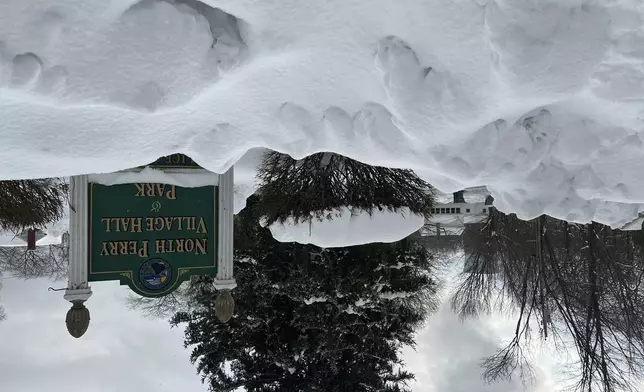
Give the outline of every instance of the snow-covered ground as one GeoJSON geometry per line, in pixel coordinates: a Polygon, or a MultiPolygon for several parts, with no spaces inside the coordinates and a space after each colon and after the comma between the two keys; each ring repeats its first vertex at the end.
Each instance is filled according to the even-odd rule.
{"type": "MultiPolygon", "coordinates": [[[[27,241],[20,238],[13,233],[5,231],[0,231],[0,247],[27,247],[27,241]]],[[[35,242],[39,246],[59,244],[61,243],[61,236],[57,237],[52,235],[47,235],[43,232],[44,236],[35,242]]]]}
{"type": "MultiPolygon", "coordinates": [[[[63,234],[69,231],[69,220],[68,216],[65,216],[59,221],[51,223],[42,228],[43,237],[37,240],[36,245],[41,246],[60,244],[62,241],[63,234]]],[[[27,241],[19,238],[17,234],[9,231],[0,231],[0,247],[27,247],[27,241]]]]}
{"type": "MultiPolygon", "coordinates": [[[[644,210],[644,134],[642,130],[644,86],[644,10],[639,0],[462,0],[448,1],[412,0],[273,1],[241,0],[170,1],[144,0],[8,0],[0,3],[0,179],[112,172],[145,164],[171,152],[184,152],[210,171],[223,172],[251,149],[268,148],[285,152],[297,158],[319,151],[334,151],[371,164],[411,168],[442,191],[449,192],[469,186],[487,185],[498,208],[528,219],[542,213],[574,221],[594,220],[620,227],[644,210]]],[[[241,197],[252,191],[252,178],[238,185],[241,197]]]]}

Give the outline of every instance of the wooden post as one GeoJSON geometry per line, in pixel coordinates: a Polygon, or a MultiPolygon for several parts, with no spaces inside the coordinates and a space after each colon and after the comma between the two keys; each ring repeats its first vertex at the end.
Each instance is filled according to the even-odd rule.
{"type": "Polygon", "coordinates": [[[68,283],[64,298],[73,303],[77,301],[85,301],[93,294],[88,283],[88,180],[86,175],[72,176],[70,180],[70,213],[68,283]]]}
{"type": "Polygon", "coordinates": [[[36,248],[36,230],[32,228],[29,228],[27,232],[27,250],[35,250],[36,248]]]}
{"type": "Polygon", "coordinates": [[[79,338],[87,331],[90,320],[89,310],[83,304],[92,296],[92,290],[88,283],[88,179],[86,175],[70,177],[70,217],[69,240],[68,284],[63,298],[72,303],[72,307],[66,314],[66,324],[69,334],[75,338],[79,338]]]}
{"type": "Polygon", "coordinates": [[[219,213],[218,250],[218,268],[214,283],[215,288],[219,290],[233,290],[236,286],[233,270],[233,229],[234,189],[234,167],[232,167],[225,173],[220,175],[219,180],[219,213]]]}

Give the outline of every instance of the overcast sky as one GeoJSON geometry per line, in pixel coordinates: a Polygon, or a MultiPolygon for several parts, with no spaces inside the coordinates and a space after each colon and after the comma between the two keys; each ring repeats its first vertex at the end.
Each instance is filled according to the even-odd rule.
{"type": "MultiPolygon", "coordinates": [[[[68,336],[64,321],[65,315],[70,305],[62,298],[62,292],[47,292],[51,283],[46,280],[22,281],[10,278],[5,280],[0,296],[8,314],[8,319],[0,324],[0,391],[23,392],[69,392],[72,385],[85,392],[138,392],[152,388],[155,392],[206,391],[189,360],[189,352],[183,348],[181,329],[171,329],[166,321],[145,319],[142,315],[128,309],[124,302],[129,290],[115,282],[96,282],[92,284],[94,294],[87,303],[91,313],[91,323],[88,332],[80,340],[68,336]]],[[[413,392],[505,392],[524,391],[519,382],[485,385],[480,379],[479,361],[482,356],[492,353],[498,341],[510,325],[501,318],[488,319],[481,323],[460,323],[445,305],[419,334],[417,351],[404,350],[409,369],[418,375],[413,392]]],[[[538,373],[538,382],[531,390],[544,392],[553,390],[550,373],[542,369],[538,373]]],[[[54,286],[61,287],[65,283],[58,282],[54,286]]]]}
{"type": "MultiPolygon", "coordinates": [[[[23,392],[69,392],[72,385],[84,392],[139,392],[152,389],[156,392],[206,391],[189,360],[189,352],[183,348],[181,329],[171,329],[166,321],[146,319],[141,315],[129,310],[125,304],[128,289],[115,282],[93,282],[92,286],[94,294],[87,303],[91,313],[90,330],[80,339],[73,339],[67,332],[64,320],[70,304],[62,298],[63,292],[48,292],[49,282],[45,280],[22,281],[15,279],[5,279],[0,296],[8,314],[7,320],[0,323],[0,391],[23,392]]],[[[57,282],[56,287],[64,286],[65,282],[57,282]]]]}

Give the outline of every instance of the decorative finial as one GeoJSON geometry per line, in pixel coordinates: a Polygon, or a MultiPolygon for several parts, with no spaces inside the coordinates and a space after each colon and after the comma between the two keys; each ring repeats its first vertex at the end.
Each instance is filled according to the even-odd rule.
{"type": "Polygon", "coordinates": [[[234,312],[234,300],[229,290],[222,290],[218,296],[215,302],[215,314],[219,320],[223,323],[227,323],[232,317],[234,312]]]}
{"type": "Polygon", "coordinates": [[[69,334],[75,338],[79,338],[84,335],[87,330],[89,326],[90,320],[90,314],[89,310],[85,306],[83,301],[74,301],[66,316],[66,324],[69,334]]]}

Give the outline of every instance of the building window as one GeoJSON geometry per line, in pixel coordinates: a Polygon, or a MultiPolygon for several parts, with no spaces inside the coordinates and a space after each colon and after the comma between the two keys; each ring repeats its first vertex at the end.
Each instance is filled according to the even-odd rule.
{"type": "Polygon", "coordinates": [[[456,213],[459,214],[461,213],[461,208],[456,208],[456,213]]]}
{"type": "Polygon", "coordinates": [[[485,213],[486,212],[486,208],[483,208],[482,212],[485,213]]]}
{"type": "Polygon", "coordinates": [[[455,208],[451,208],[451,212],[452,214],[456,213],[456,209],[455,208]]]}
{"type": "Polygon", "coordinates": [[[470,209],[469,208],[465,210],[467,211],[465,212],[470,213],[470,209]]]}
{"type": "Polygon", "coordinates": [[[442,208],[440,209],[442,214],[446,213],[445,212],[445,208],[442,208]]]}

